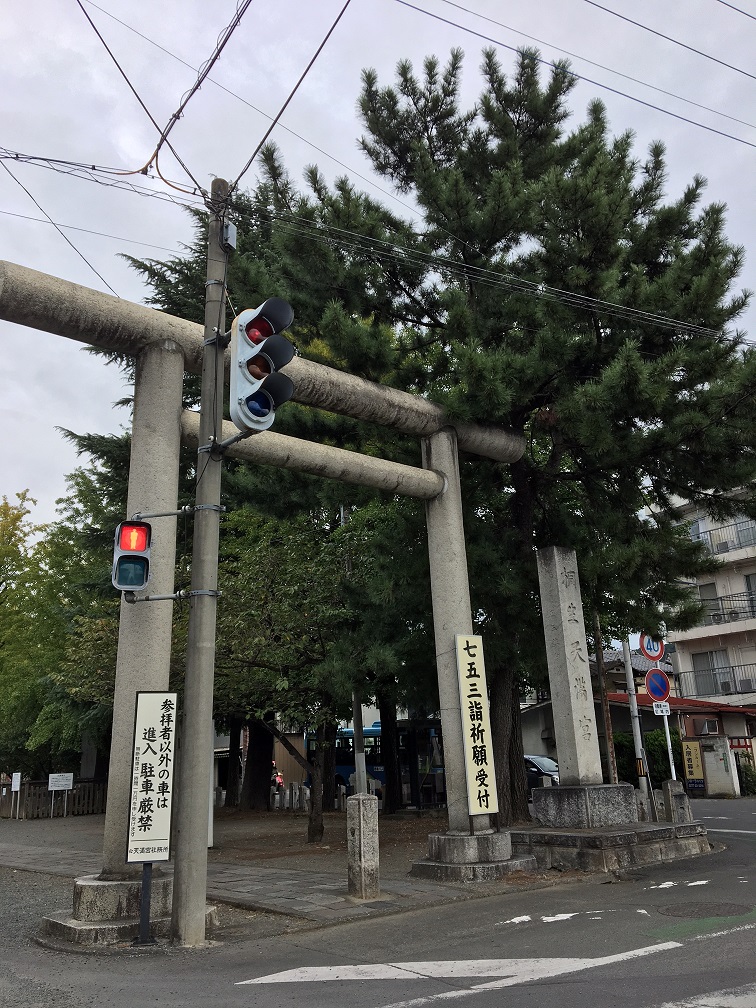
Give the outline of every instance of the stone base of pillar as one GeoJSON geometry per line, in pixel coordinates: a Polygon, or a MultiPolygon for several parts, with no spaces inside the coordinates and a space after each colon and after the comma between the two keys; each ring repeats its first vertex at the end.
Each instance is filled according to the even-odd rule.
{"type": "Polygon", "coordinates": [[[532,790],[534,816],[542,826],[557,829],[591,829],[630,824],[639,822],[634,787],[629,784],[597,784],[585,786],[558,786],[532,790]]]}
{"type": "Polygon", "coordinates": [[[671,861],[709,853],[710,847],[705,828],[702,823],[637,823],[619,827],[607,827],[583,830],[538,828],[512,831],[513,849],[517,855],[531,854],[535,857],[538,870],[573,870],[589,872],[616,872],[640,866],[671,861]]]}
{"type": "Polygon", "coordinates": [[[512,857],[511,833],[490,831],[471,835],[446,833],[429,835],[428,857],[425,861],[414,862],[410,872],[410,876],[443,881],[458,881],[469,882],[498,880],[514,872],[532,871],[536,868],[534,856],[512,857]]]}
{"type": "MultiPolygon", "coordinates": [[[[74,881],[73,914],[54,914],[42,919],[41,941],[87,946],[113,944],[130,941],[138,937],[140,922],[141,880],[103,881],[96,876],[84,876],[74,881]]],[[[152,937],[170,937],[173,880],[171,876],[153,876],[151,888],[150,913],[150,928],[152,937]]],[[[211,929],[218,925],[216,908],[208,905],[206,913],[206,928],[211,929]]]]}

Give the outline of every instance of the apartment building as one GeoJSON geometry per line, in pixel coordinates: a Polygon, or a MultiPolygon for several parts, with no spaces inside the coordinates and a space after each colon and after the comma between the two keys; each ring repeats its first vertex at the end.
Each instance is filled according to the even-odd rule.
{"type": "Polygon", "coordinates": [[[725,702],[737,706],[756,704],[756,523],[745,516],[721,525],[701,510],[691,508],[685,517],[689,525],[691,538],[700,541],[722,564],[714,574],[701,577],[693,586],[704,606],[704,612],[699,625],[689,630],[670,632],[667,641],[675,647],[670,648],[677,694],[682,697],[725,702]]]}

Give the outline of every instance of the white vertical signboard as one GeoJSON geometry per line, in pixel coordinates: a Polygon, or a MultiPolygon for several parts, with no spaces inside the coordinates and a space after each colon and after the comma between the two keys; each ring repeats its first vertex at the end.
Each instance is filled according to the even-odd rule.
{"type": "Polygon", "coordinates": [[[127,862],[157,862],[170,860],[170,842],[171,810],[173,794],[177,693],[142,691],[137,693],[133,753],[131,797],[129,814],[127,862]]]}
{"type": "Polygon", "coordinates": [[[498,807],[488,700],[482,642],[482,637],[475,635],[456,635],[456,650],[468,799],[468,811],[471,816],[498,812],[498,807]]]}

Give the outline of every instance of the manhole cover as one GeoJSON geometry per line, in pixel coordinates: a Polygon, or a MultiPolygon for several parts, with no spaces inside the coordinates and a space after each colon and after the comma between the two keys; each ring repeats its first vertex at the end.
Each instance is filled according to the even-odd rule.
{"type": "Polygon", "coordinates": [[[699,902],[682,904],[658,908],[658,912],[662,914],[676,917],[699,918],[740,916],[750,913],[754,907],[747,905],[742,905],[731,903],[723,903],[699,902]]]}

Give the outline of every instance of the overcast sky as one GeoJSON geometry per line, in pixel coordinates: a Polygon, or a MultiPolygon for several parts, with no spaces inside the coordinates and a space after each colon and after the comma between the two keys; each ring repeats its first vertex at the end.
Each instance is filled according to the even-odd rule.
{"type": "MultiPolygon", "coordinates": [[[[709,180],[707,201],[728,204],[728,237],[748,250],[740,287],[755,288],[756,226],[754,203],[756,5],[753,0],[735,0],[732,6],[716,0],[604,0],[603,6],[648,27],[640,28],[585,0],[535,0],[504,5],[498,0],[412,0],[412,7],[394,0],[353,0],[273,135],[296,179],[308,163],[317,163],[329,179],[344,173],[399,212],[410,212],[384,194],[386,183],[374,181],[356,142],[362,130],[355,111],[362,67],[375,66],[382,84],[391,84],[397,60],[436,54],[444,61],[453,46],[465,50],[464,97],[471,104],[480,90],[481,34],[497,41],[502,64],[509,70],[517,47],[536,44],[547,61],[571,53],[572,70],[594,83],[581,81],[572,94],[573,124],[582,121],[587,103],[596,96],[606,103],[613,132],[635,131],[639,159],[657,138],[666,143],[669,168],[668,195],[674,199],[697,172],[709,180]],[[680,47],[647,29],[676,39],[714,59],[680,47]]],[[[132,170],[141,168],[154,148],[157,134],[75,0],[18,0],[4,4],[0,27],[0,146],[26,154],[132,170]]],[[[187,213],[171,202],[96,184],[38,166],[3,160],[26,191],[0,167],[0,258],[141,303],[149,293],[119,255],[160,258],[178,252],[192,235],[187,213]],[[45,213],[60,226],[81,257],[45,219],[45,213]]],[[[81,462],[55,428],[102,433],[118,431],[130,418],[111,404],[127,392],[117,371],[63,338],[0,322],[0,495],[12,496],[27,487],[38,500],[36,521],[52,520],[68,474],[81,462]]],[[[235,179],[274,116],[344,4],[342,0],[253,0],[206,83],[190,102],[170,139],[193,176],[208,189],[213,176],[235,179]]],[[[164,127],[237,9],[231,0],[102,0],[97,4],[81,1],[154,119],[164,127]]],[[[184,184],[189,180],[168,152],[160,163],[166,177],[184,184]]],[[[162,182],[124,175],[160,197],[172,193],[162,182]]],[[[741,323],[754,340],[754,310],[741,323]]],[[[244,181],[254,183],[254,165],[244,181]]]]}

